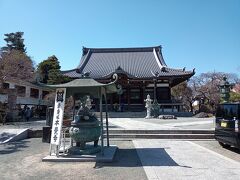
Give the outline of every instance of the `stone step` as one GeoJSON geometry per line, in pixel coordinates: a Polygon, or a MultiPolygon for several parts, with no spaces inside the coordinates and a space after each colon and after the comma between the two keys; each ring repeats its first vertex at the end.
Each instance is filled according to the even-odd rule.
{"type": "MultiPolygon", "coordinates": [[[[205,136],[203,135],[209,136],[213,136],[214,134],[214,130],[114,130],[110,129],[109,132],[110,137],[118,137],[121,135],[124,137],[140,137],[144,136],[148,137],[159,137],[157,136],[164,137],[178,136],[180,137],[185,135],[190,136],[205,136]]],[[[28,138],[37,138],[42,137],[42,130],[29,130],[28,133],[28,138]]],[[[104,131],[105,136],[106,135],[106,131],[104,131]]],[[[67,135],[68,137],[68,134],[67,135]]]]}
{"type": "MultiPolygon", "coordinates": [[[[141,111],[143,112],[108,112],[108,117],[113,118],[145,118],[146,116],[146,111],[141,111]]],[[[177,117],[192,117],[193,115],[193,113],[189,112],[160,112],[159,115],[173,115],[177,117]]],[[[100,116],[100,112],[95,112],[95,113],[98,117],[100,116]]],[[[103,112],[103,116],[105,119],[105,112],[103,112]]]]}
{"type": "Polygon", "coordinates": [[[118,138],[135,139],[139,138],[142,139],[214,139],[214,134],[109,134],[109,138],[118,138]]]}
{"type": "Polygon", "coordinates": [[[199,129],[191,130],[114,130],[110,129],[109,132],[109,134],[214,134],[214,130],[197,130],[199,129]]]}
{"type": "MultiPolygon", "coordinates": [[[[146,112],[108,112],[108,117],[111,118],[144,118],[146,116],[146,112]]],[[[100,112],[95,112],[95,113],[97,116],[98,117],[100,116],[100,112]]],[[[103,118],[107,117],[106,116],[105,112],[103,112],[103,118]]]]}

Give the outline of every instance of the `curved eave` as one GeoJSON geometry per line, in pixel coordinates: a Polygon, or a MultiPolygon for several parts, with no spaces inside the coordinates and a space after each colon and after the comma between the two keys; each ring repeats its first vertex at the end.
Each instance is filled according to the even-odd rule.
{"type": "Polygon", "coordinates": [[[114,71],[100,78],[107,79],[108,79],[112,77],[114,73],[115,74],[124,74],[125,75],[130,79],[138,78],[136,76],[132,75],[127,72],[123,70],[118,70],[114,71]]]}
{"type": "MultiPolygon", "coordinates": [[[[128,73],[124,71],[114,71],[106,75],[94,77],[93,78],[90,73],[90,76],[91,78],[96,79],[110,79],[114,73],[121,74],[122,74],[126,75],[129,79],[140,80],[152,80],[154,78],[160,79],[173,78],[188,78],[192,77],[195,73],[194,71],[185,71],[183,75],[183,71],[177,70],[176,70],[175,74],[169,73],[170,72],[165,72],[161,74],[160,73],[158,77],[154,77],[152,74],[148,76],[142,77],[135,76],[128,73]]],[[[77,73],[75,68],[74,70],[64,71],[63,73],[64,75],[75,79],[75,78],[79,78],[82,77],[82,74],[77,73]]]]}
{"type": "Polygon", "coordinates": [[[61,71],[63,75],[67,76],[71,78],[79,78],[83,76],[75,71],[77,71],[77,69],[73,69],[71,70],[65,71],[61,71]]]}
{"type": "Polygon", "coordinates": [[[67,83],[53,85],[49,85],[45,84],[46,87],[55,88],[77,88],[92,87],[96,88],[97,87],[105,87],[111,85],[112,85],[112,83],[106,84],[100,83],[90,78],[85,78],[83,79],[75,79],[67,83]]]}
{"type": "MultiPolygon", "coordinates": [[[[150,76],[140,77],[128,74],[129,73],[123,73],[121,74],[125,74],[129,79],[138,80],[152,80],[153,78],[160,79],[167,79],[165,78],[169,79],[174,78],[172,79],[177,78],[188,78],[192,77],[195,73],[194,71],[183,71],[185,72],[181,71],[183,72],[175,72],[175,74],[170,74],[169,72],[165,72],[161,74],[160,73],[158,77],[156,77],[152,75],[150,76]]],[[[93,79],[109,79],[113,73],[111,73],[105,76],[100,77],[96,77],[93,79]]],[[[121,73],[121,72],[119,73],[120,75],[121,73]]],[[[119,72],[114,72],[117,73],[119,72]]]]}
{"type": "Polygon", "coordinates": [[[75,69],[65,70],[61,71],[61,72],[63,75],[70,72],[78,70],[77,69],[76,67],[75,69]]]}
{"type": "Polygon", "coordinates": [[[115,83],[117,80],[117,75],[115,76],[114,74],[113,79],[114,77],[114,81],[107,84],[100,83],[91,78],[89,78],[75,79],[67,83],[52,85],[43,84],[41,83],[42,86],[54,89],[61,88],[65,88],[68,90],[66,91],[75,92],[73,93],[81,92],[90,93],[94,95],[94,93],[98,93],[99,91],[102,87],[105,88],[107,94],[108,93],[113,93],[117,92],[117,89],[115,83]]]}

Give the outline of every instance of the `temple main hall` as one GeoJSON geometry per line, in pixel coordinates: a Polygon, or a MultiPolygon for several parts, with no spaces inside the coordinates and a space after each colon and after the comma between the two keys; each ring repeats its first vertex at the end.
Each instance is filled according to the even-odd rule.
{"type": "MultiPolygon", "coordinates": [[[[144,100],[149,93],[151,99],[157,100],[162,110],[168,111],[182,111],[182,102],[176,102],[171,95],[171,88],[189,79],[195,74],[195,70],[187,71],[185,68],[179,69],[168,67],[163,57],[161,46],[156,46],[154,47],[121,48],[89,48],[83,47],[80,63],[76,68],[62,72],[63,74],[72,78],[80,78],[86,75],[102,83],[108,83],[112,81],[112,77],[114,73],[118,74],[118,78],[117,85],[120,89],[118,93],[108,95],[107,100],[108,106],[110,111],[143,111],[145,104],[144,100]]],[[[93,103],[98,104],[97,100],[93,103]]]]}

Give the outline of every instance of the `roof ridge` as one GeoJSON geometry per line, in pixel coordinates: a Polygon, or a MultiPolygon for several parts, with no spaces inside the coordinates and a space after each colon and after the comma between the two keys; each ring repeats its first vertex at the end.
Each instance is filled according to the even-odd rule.
{"type": "Polygon", "coordinates": [[[160,44],[159,46],[143,47],[133,47],[117,48],[91,48],[83,47],[83,52],[85,52],[89,50],[91,50],[91,52],[124,52],[122,51],[127,52],[136,52],[147,51],[151,51],[155,48],[157,51],[161,51],[161,47],[162,48],[160,44]]]}
{"type": "MultiPolygon", "coordinates": [[[[183,68],[179,68],[169,67],[165,67],[168,69],[174,70],[183,71],[183,68]]],[[[184,66],[184,68],[185,68],[185,67],[184,66]]]]}
{"type": "Polygon", "coordinates": [[[153,50],[154,57],[160,69],[163,69],[161,68],[165,67],[162,63],[158,56],[157,55],[156,50],[154,47],[153,50]]]}
{"type": "Polygon", "coordinates": [[[83,70],[87,63],[89,59],[91,52],[91,51],[89,48],[85,56],[82,60],[79,65],[76,69],[77,73],[81,73],[82,69],[83,70]]]}

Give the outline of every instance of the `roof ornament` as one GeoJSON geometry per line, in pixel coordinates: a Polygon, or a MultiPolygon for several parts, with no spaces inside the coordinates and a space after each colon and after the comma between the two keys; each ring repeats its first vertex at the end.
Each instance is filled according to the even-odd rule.
{"type": "Polygon", "coordinates": [[[164,66],[162,66],[161,69],[162,72],[166,72],[166,67],[164,66]]]}
{"type": "Polygon", "coordinates": [[[121,71],[124,70],[120,67],[122,66],[118,66],[116,69],[116,71],[121,71]]]}
{"type": "Polygon", "coordinates": [[[184,73],[186,68],[186,67],[184,67],[183,70],[184,73]]]}
{"type": "Polygon", "coordinates": [[[76,69],[76,71],[75,69],[76,73],[80,74],[78,73],[80,73],[80,69],[76,69]]]}
{"type": "Polygon", "coordinates": [[[117,93],[118,95],[122,95],[123,94],[123,90],[122,85],[118,84],[116,88],[117,88],[117,93]]]}
{"type": "Polygon", "coordinates": [[[195,75],[195,69],[194,67],[193,72],[195,75]]]}
{"type": "Polygon", "coordinates": [[[152,75],[155,77],[159,77],[159,72],[156,71],[155,73],[151,70],[152,75]]]}
{"type": "Polygon", "coordinates": [[[88,52],[87,48],[83,46],[82,49],[83,55],[86,55],[88,52]]]}
{"type": "Polygon", "coordinates": [[[111,83],[116,83],[118,79],[118,76],[115,72],[112,77],[112,79],[115,80],[111,83]]]}
{"type": "Polygon", "coordinates": [[[89,78],[91,73],[90,70],[89,72],[85,72],[82,74],[82,78],[89,78]]]}

